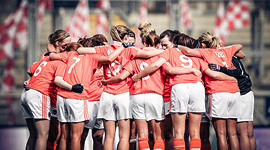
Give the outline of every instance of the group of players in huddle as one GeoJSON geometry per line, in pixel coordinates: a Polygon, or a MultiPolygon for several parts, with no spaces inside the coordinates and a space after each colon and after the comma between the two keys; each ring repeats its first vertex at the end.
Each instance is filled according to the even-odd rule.
{"type": "Polygon", "coordinates": [[[167,30],[158,35],[148,22],[142,22],[139,26],[141,41],[145,47],[141,48],[135,48],[135,32],[123,25],[116,25],[111,27],[110,33],[113,43],[109,46],[107,40],[102,34],[97,34],[92,37],[81,38],[76,42],[71,42],[70,34],[63,30],[57,30],[50,35],[47,50],[40,58],[38,62],[34,63],[27,72],[30,77],[24,84],[25,88],[22,93],[21,100],[23,116],[26,120],[30,135],[25,149],[48,150],[84,149],[85,142],[89,129],[92,129],[93,150],[112,150],[115,146],[120,150],[134,149],[132,141],[137,138],[139,150],[173,150],[182,150],[186,149],[195,150],[211,150],[211,145],[209,139],[209,128],[211,122],[216,132],[218,149],[223,150],[231,149],[236,150],[256,149],[256,143],[253,134],[253,122],[254,96],[251,89],[251,81],[240,60],[245,57],[241,44],[237,44],[221,48],[221,40],[207,32],[202,34],[197,40],[179,31],[167,30]],[[117,125],[119,129],[119,135],[115,135],[117,125]],[[115,141],[115,136],[119,137],[119,142],[115,141]]]}

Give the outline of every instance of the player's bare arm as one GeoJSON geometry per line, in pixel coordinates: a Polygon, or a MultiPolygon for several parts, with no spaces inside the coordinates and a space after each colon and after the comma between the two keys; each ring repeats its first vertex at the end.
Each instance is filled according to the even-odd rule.
{"type": "Polygon", "coordinates": [[[160,66],[161,66],[167,61],[162,57],[160,57],[157,61],[147,67],[141,72],[139,74],[135,74],[132,78],[133,81],[136,82],[140,80],[142,78],[150,74],[160,68],[160,66]]]}

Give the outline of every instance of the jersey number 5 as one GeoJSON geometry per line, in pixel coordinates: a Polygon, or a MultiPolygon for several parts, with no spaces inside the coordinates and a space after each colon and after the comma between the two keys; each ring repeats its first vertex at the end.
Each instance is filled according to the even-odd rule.
{"type": "Polygon", "coordinates": [[[188,57],[184,55],[180,55],[180,57],[179,57],[181,62],[184,62],[180,64],[182,65],[181,66],[185,68],[192,68],[192,63],[193,63],[191,59],[188,57]]]}

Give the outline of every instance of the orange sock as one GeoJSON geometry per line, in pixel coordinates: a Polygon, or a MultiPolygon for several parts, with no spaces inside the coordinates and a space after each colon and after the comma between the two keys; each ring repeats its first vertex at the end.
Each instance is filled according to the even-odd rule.
{"type": "Polygon", "coordinates": [[[202,145],[201,148],[201,150],[211,150],[211,145],[202,145]]]}
{"type": "Polygon", "coordinates": [[[47,147],[46,150],[56,150],[57,146],[57,144],[54,144],[48,141],[47,143],[47,147]]]}
{"type": "Polygon", "coordinates": [[[139,150],[150,150],[148,140],[148,138],[138,138],[138,140],[139,150]]]}
{"type": "Polygon", "coordinates": [[[165,148],[164,140],[162,139],[159,139],[155,140],[155,142],[153,150],[164,150],[165,148]]]}
{"type": "Polygon", "coordinates": [[[190,150],[194,150],[192,149],[196,150],[201,148],[201,140],[200,139],[196,139],[194,138],[190,140],[190,150]]]}
{"type": "Polygon", "coordinates": [[[185,150],[185,143],[184,139],[174,139],[174,150],[185,150]]]}

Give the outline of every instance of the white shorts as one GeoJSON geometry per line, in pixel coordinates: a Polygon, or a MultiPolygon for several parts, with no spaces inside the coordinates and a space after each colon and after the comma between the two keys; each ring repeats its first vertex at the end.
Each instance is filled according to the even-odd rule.
{"type": "Polygon", "coordinates": [[[100,102],[100,106],[98,111],[98,115],[97,118],[108,120],[116,121],[119,120],[129,119],[131,118],[130,99],[130,93],[128,92],[122,94],[118,94],[116,95],[105,92],[103,92],[101,96],[100,102]]]}
{"type": "Polygon", "coordinates": [[[171,103],[171,113],[178,113],[197,112],[205,112],[205,91],[204,87],[201,82],[196,82],[198,83],[187,83],[177,84],[172,86],[171,103]]]}
{"type": "Polygon", "coordinates": [[[88,101],[87,104],[88,107],[89,121],[86,125],[85,123],[85,128],[92,129],[94,128],[98,129],[102,129],[104,128],[103,124],[103,120],[101,119],[97,119],[97,117],[99,106],[100,101],[88,101]]]}
{"type": "Polygon", "coordinates": [[[24,90],[22,91],[21,100],[22,112],[23,118],[43,119],[47,119],[50,120],[50,107],[51,109],[50,101],[50,97],[46,95],[45,95],[38,91],[33,89],[29,89],[28,91],[24,90]]]}
{"type": "Polygon", "coordinates": [[[212,109],[211,114],[212,112],[212,117],[218,118],[222,118],[226,119],[231,118],[238,118],[240,114],[239,115],[240,101],[240,92],[233,93],[221,92],[219,93],[214,93],[209,95],[209,97],[210,105],[212,101],[212,109]]]}
{"type": "Polygon", "coordinates": [[[60,122],[83,122],[88,120],[89,118],[89,116],[87,106],[87,102],[88,100],[70,99],[61,97],[60,95],[57,95],[57,117],[60,122]]]}
{"type": "Polygon", "coordinates": [[[51,117],[53,117],[57,118],[57,108],[56,107],[52,107],[51,105],[50,114],[51,112],[51,117]]]}
{"type": "Polygon", "coordinates": [[[131,95],[132,117],[135,119],[142,119],[148,121],[153,120],[157,120],[159,121],[164,120],[164,105],[163,96],[155,93],[147,93],[143,94],[131,95]]]}
{"type": "Polygon", "coordinates": [[[253,121],[254,104],[254,95],[252,91],[249,92],[244,95],[241,95],[240,98],[240,106],[239,108],[240,116],[237,121],[239,122],[248,121],[253,121]]]}
{"type": "Polygon", "coordinates": [[[168,102],[164,102],[164,107],[165,115],[169,115],[170,114],[171,102],[170,101],[168,102]]]}
{"type": "Polygon", "coordinates": [[[210,94],[206,94],[205,97],[205,111],[202,115],[201,122],[204,123],[210,123],[211,121],[210,110],[209,95],[210,94]]]}

